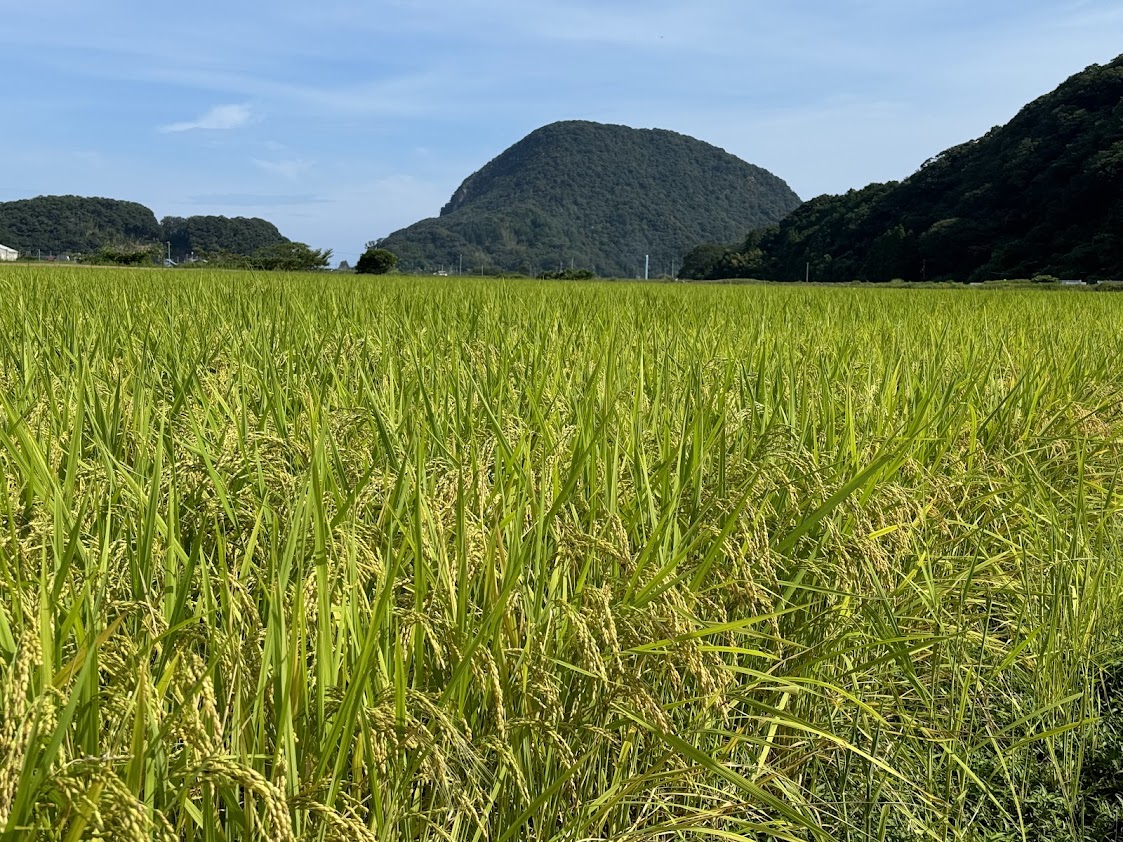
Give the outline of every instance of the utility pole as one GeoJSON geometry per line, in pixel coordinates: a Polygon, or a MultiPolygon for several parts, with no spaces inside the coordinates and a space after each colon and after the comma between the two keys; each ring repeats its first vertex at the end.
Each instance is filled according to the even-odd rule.
{"type": "Polygon", "coordinates": [[[805,282],[809,284],[810,274],[810,262],[807,262],[806,267],[806,271],[805,282]]]}
{"type": "Polygon", "coordinates": [[[650,256],[645,254],[645,262],[644,279],[645,281],[649,279],[650,256]]]}
{"type": "Polygon", "coordinates": [[[463,273],[463,268],[462,253],[460,253],[459,256],[459,264],[458,275],[462,275],[463,273]]]}
{"type": "Polygon", "coordinates": [[[170,241],[167,241],[167,259],[170,264],[172,258],[171,253],[171,245],[170,241]]]}

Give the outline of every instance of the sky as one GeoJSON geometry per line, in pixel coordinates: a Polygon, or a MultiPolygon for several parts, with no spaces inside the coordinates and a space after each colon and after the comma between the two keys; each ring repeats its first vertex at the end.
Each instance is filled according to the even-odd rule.
{"type": "Polygon", "coordinates": [[[105,196],[142,202],[161,217],[206,214],[267,217],[287,236],[354,262],[366,242],[437,213],[462,180],[535,128],[558,120],[577,119],[670,129],[702,139],[779,175],[804,199],[909,176],[926,158],[1008,121],[1022,106],[1091,64],[1108,62],[1123,50],[1123,2],[1116,0],[773,0],[419,0],[144,3],[120,0],[0,0],[0,201],[50,194],[105,196]]]}

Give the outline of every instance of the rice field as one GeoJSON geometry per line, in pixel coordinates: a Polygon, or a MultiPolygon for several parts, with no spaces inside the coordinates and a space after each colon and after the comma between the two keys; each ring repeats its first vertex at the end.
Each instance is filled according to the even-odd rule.
{"type": "Polygon", "coordinates": [[[1123,296],[1064,291],[690,286],[14,267],[0,271],[0,837],[70,840],[432,840],[933,840],[1108,839],[1123,835],[1123,490],[1123,296]]]}

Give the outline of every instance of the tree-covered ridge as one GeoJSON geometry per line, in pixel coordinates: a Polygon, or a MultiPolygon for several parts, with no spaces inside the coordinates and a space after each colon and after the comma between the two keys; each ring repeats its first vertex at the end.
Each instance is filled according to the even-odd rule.
{"type": "Polygon", "coordinates": [[[191,253],[223,253],[249,256],[262,249],[290,242],[273,224],[263,219],[219,216],[166,217],[158,223],[152,210],[138,203],[106,198],[68,196],[46,196],[0,203],[0,242],[27,254],[91,254],[102,249],[123,246],[163,246],[170,241],[173,254],[178,258],[191,253]]]}
{"type": "Polygon", "coordinates": [[[1093,65],[1024,108],[1012,121],[979,139],[952,148],[929,160],[905,182],[874,185],[839,196],[823,196],[809,201],[773,228],[754,231],[738,246],[700,246],[688,255],[683,274],[698,278],[747,277],[782,280],[803,279],[809,262],[812,279],[830,281],[907,279],[911,280],[1016,278],[1045,274],[1071,278],[1123,277],[1123,55],[1105,66],[1093,65]]]}
{"type": "Polygon", "coordinates": [[[0,242],[27,254],[42,253],[89,253],[107,245],[127,243],[153,243],[159,240],[160,228],[152,211],[141,204],[106,198],[91,198],[68,195],[64,196],[46,196],[0,203],[0,242]]]}
{"type": "Polygon", "coordinates": [[[169,216],[162,219],[160,224],[162,241],[171,243],[172,255],[178,257],[194,253],[226,253],[238,255],[251,255],[261,249],[289,242],[272,223],[260,218],[213,216],[194,216],[186,218],[169,216]]]}
{"type": "Polygon", "coordinates": [[[730,240],[749,228],[775,223],[801,202],[783,180],[710,144],[667,130],[645,130],[580,121],[554,123],[530,134],[464,181],[437,218],[425,220],[382,239],[378,244],[399,255],[404,268],[435,269],[440,265],[493,270],[533,272],[570,266],[591,269],[604,276],[627,276],[643,271],[644,255],[652,255],[652,272],[664,272],[679,255],[700,240],[730,240]]]}

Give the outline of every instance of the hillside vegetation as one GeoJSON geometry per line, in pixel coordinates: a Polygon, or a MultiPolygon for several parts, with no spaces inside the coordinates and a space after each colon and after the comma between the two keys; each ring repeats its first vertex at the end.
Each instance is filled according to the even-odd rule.
{"type": "Polygon", "coordinates": [[[29,255],[41,250],[44,254],[91,253],[105,246],[138,243],[147,244],[160,242],[161,230],[151,209],[137,203],[105,198],[91,198],[68,195],[64,196],[46,196],[0,203],[0,242],[29,255]]]}
{"type": "Polygon", "coordinates": [[[171,243],[173,256],[177,257],[189,254],[224,253],[249,256],[262,249],[291,242],[271,223],[259,218],[212,216],[193,216],[188,218],[176,217],[166,217],[160,222],[162,240],[171,243]]]}
{"type": "Polygon", "coordinates": [[[643,271],[644,256],[651,254],[654,272],[669,272],[672,262],[698,241],[733,239],[749,228],[775,223],[800,204],[797,195],[778,177],[704,142],[674,132],[574,121],[551,124],[530,134],[464,181],[437,218],[425,220],[389,235],[377,244],[399,255],[403,268],[436,269],[439,265],[475,268],[535,273],[562,268],[590,269],[603,276],[633,276],[643,271]]]}
{"type": "Polygon", "coordinates": [[[251,255],[262,249],[289,242],[272,223],[262,219],[218,216],[166,217],[159,223],[151,210],[141,204],[113,199],[72,196],[41,196],[36,198],[0,203],[0,242],[31,256],[40,250],[43,254],[91,254],[103,249],[122,246],[162,246],[171,241],[173,255],[178,258],[193,252],[227,253],[237,255],[251,255]]]}
{"type": "Polygon", "coordinates": [[[839,196],[823,196],[809,201],[775,227],[752,232],[739,246],[702,245],[688,255],[683,275],[696,278],[745,277],[780,280],[804,279],[808,261],[815,281],[904,280],[1018,278],[1044,274],[1073,278],[1123,278],[1123,60],[1122,56],[1108,65],[1090,67],[1024,108],[1012,121],[980,138],[940,153],[902,183],[877,184],[839,196]]]}
{"type": "Polygon", "coordinates": [[[511,842],[698,840],[817,842],[1101,842],[1123,836],[1123,348],[1117,340],[1123,296],[1094,293],[627,285],[248,273],[0,268],[0,832],[3,839],[511,842]]]}

